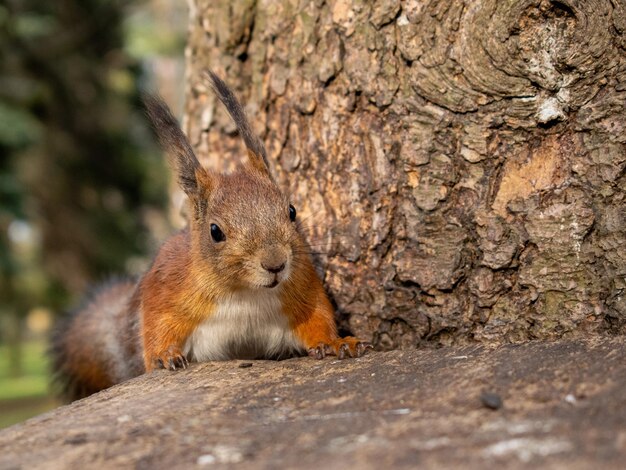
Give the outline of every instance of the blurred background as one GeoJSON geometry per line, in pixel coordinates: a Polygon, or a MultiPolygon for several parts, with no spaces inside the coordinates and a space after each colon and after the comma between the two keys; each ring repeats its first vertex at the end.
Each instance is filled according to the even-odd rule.
{"type": "Polygon", "coordinates": [[[50,392],[50,379],[46,355],[47,338],[56,317],[73,307],[87,287],[116,274],[140,274],[147,266],[151,254],[172,229],[167,213],[169,177],[163,157],[155,144],[139,100],[140,89],[157,90],[180,116],[184,91],[184,48],[187,25],[186,3],[167,0],[55,0],[4,0],[0,5],[0,427],[5,427],[58,405],[50,392]]]}

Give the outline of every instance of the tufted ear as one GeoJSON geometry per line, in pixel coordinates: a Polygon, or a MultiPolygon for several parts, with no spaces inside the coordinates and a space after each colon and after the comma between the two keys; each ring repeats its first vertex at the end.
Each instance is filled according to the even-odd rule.
{"type": "Polygon", "coordinates": [[[210,176],[202,167],[194,153],[188,140],[182,131],[177,121],[172,114],[169,108],[160,97],[152,95],[145,95],[143,100],[146,111],[161,145],[176,168],[179,186],[190,197],[196,195],[209,184],[210,176]]]}
{"type": "Polygon", "coordinates": [[[205,72],[205,77],[209,85],[219,99],[224,105],[237,127],[240,134],[243,139],[248,151],[249,164],[255,169],[265,174],[271,178],[265,147],[259,138],[253,132],[246,117],[244,109],[230,88],[215,74],[211,71],[205,72]]]}

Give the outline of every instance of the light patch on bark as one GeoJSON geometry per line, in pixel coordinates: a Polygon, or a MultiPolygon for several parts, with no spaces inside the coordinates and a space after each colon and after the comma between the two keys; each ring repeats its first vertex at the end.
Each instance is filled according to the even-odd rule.
{"type": "Polygon", "coordinates": [[[501,182],[492,207],[495,212],[502,216],[507,216],[507,204],[511,201],[518,198],[524,199],[540,191],[558,187],[565,181],[566,174],[564,170],[567,166],[567,158],[557,139],[549,136],[536,150],[531,150],[527,160],[519,162],[520,157],[509,160],[505,165],[501,182]]]}

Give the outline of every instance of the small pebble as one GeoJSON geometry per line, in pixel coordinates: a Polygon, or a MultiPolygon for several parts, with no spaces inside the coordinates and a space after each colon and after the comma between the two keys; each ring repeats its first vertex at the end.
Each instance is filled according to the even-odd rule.
{"type": "Polygon", "coordinates": [[[66,444],[76,445],[80,445],[85,443],[87,442],[87,438],[85,434],[80,433],[73,436],[68,437],[64,442],[66,444]]]}
{"type": "Polygon", "coordinates": [[[497,393],[491,392],[483,392],[480,397],[482,404],[487,408],[494,410],[500,409],[503,405],[502,398],[497,393]]]}
{"type": "Polygon", "coordinates": [[[250,362],[243,362],[245,363],[240,363],[238,367],[241,368],[249,368],[253,366],[254,365],[250,362]]]}

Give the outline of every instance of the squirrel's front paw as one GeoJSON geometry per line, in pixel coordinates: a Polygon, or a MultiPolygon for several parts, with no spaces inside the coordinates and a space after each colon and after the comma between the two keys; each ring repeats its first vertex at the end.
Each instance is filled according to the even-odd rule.
{"type": "Polygon", "coordinates": [[[333,341],[329,344],[325,343],[320,343],[315,347],[309,348],[308,352],[309,356],[319,359],[323,359],[327,355],[334,355],[341,359],[359,357],[363,356],[368,349],[373,349],[372,345],[367,342],[361,341],[353,337],[347,337],[345,338],[339,338],[333,341]]]}
{"type": "Polygon", "coordinates": [[[179,348],[175,346],[170,346],[168,349],[162,352],[156,357],[153,360],[153,364],[154,368],[162,368],[171,370],[182,369],[186,369],[188,365],[188,361],[179,348]]]}

